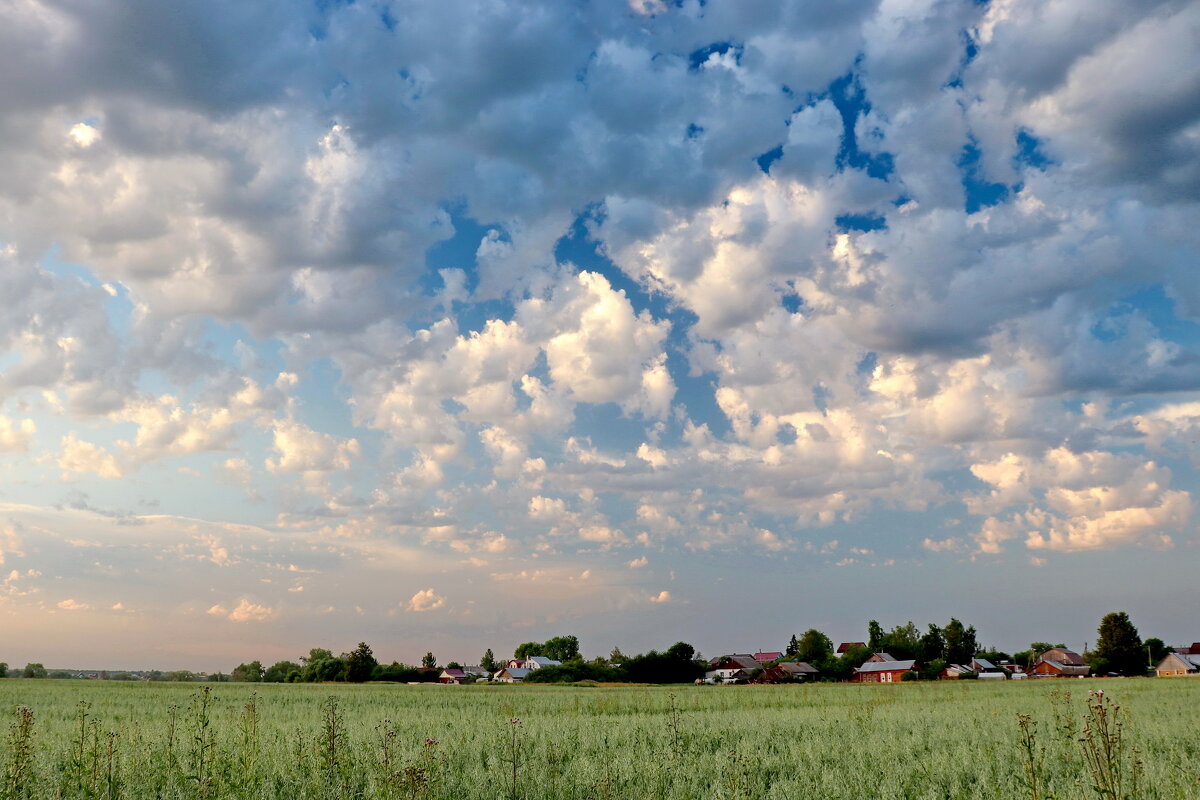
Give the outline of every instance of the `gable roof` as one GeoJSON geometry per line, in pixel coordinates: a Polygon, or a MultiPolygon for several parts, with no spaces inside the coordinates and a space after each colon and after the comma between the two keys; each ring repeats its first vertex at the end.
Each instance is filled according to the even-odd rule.
{"type": "Polygon", "coordinates": [[[738,668],[750,670],[756,669],[761,666],[760,662],[751,655],[747,654],[730,654],[716,659],[715,668],[738,668]],[[721,667],[722,664],[726,664],[729,666],[721,667]]]}
{"type": "Polygon", "coordinates": [[[1200,670],[1200,653],[1182,653],[1177,651],[1168,654],[1158,666],[1157,669],[1163,669],[1167,663],[1173,659],[1177,660],[1181,665],[1188,669],[1195,669],[1200,670]]]}
{"type": "Polygon", "coordinates": [[[819,674],[818,670],[806,662],[781,662],[776,666],[780,669],[790,674],[819,674]]]}
{"type": "Polygon", "coordinates": [[[760,662],[767,662],[782,658],[783,653],[779,652],[758,652],[753,654],[754,659],[760,662]]]}
{"type": "Polygon", "coordinates": [[[533,656],[525,660],[528,662],[533,662],[537,664],[541,667],[561,665],[562,661],[555,660],[547,657],[537,656],[533,656]]]}
{"type": "Polygon", "coordinates": [[[913,669],[916,663],[915,660],[907,660],[903,661],[884,661],[866,662],[855,671],[862,673],[884,672],[897,671],[905,671],[913,669]]]}
{"type": "Polygon", "coordinates": [[[466,677],[466,672],[460,668],[447,668],[442,671],[441,675],[444,677],[466,677]]]}
{"type": "Polygon", "coordinates": [[[895,660],[891,655],[885,652],[875,652],[866,660],[869,662],[886,662],[895,660]]]}
{"type": "Polygon", "coordinates": [[[510,677],[515,678],[526,678],[532,670],[526,668],[508,667],[499,671],[496,675],[506,674],[510,677]]]}
{"type": "Polygon", "coordinates": [[[857,648],[866,647],[866,643],[862,642],[844,642],[839,644],[836,653],[839,654],[843,654],[853,648],[857,648]]]}
{"type": "Polygon", "coordinates": [[[1063,648],[1051,648],[1043,653],[1038,660],[1052,661],[1069,666],[1084,666],[1087,664],[1079,653],[1063,648]]]}
{"type": "Polygon", "coordinates": [[[978,665],[978,668],[983,671],[988,671],[998,669],[992,663],[985,659],[981,658],[975,658],[972,663],[972,665],[978,665]]]}

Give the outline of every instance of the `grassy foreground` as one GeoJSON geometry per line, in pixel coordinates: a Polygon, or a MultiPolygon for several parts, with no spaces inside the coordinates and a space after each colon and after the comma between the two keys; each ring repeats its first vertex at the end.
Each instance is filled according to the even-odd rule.
{"type": "Polygon", "coordinates": [[[0,706],[7,720],[1,798],[410,798],[846,798],[926,798],[942,800],[977,798],[1200,798],[1200,679],[1115,679],[1016,683],[946,682],[935,684],[744,687],[460,687],[377,685],[255,685],[139,684],[0,680],[0,706]],[[1104,689],[1103,705],[1087,690],[1104,689]]]}

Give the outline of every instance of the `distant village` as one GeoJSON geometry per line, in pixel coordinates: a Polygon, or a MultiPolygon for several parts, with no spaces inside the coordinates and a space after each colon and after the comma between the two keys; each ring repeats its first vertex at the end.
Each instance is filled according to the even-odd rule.
{"type": "Polygon", "coordinates": [[[682,641],[665,650],[626,657],[617,647],[606,657],[583,660],[576,636],[558,636],[544,642],[528,642],[518,646],[512,658],[497,661],[489,648],[478,665],[463,665],[452,661],[441,667],[432,653],[427,653],[419,666],[379,663],[367,643],[339,656],[317,647],[297,662],[281,661],[265,668],[258,660],[240,664],[228,674],[186,671],[47,669],[40,664],[27,664],[22,671],[0,662],[0,677],[135,681],[273,682],[369,682],[462,684],[573,683],[692,683],[708,685],[773,684],[825,681],[860,683],[897,683],[916,680],[980,680],[987,681],[1153,675],[1165,677],[1200,675],[1200,642],[1172,647],[1153,637],[1143,642],[1125,613],[1117,612],[1103,618],[1096,647],[1081,654],[1061,644],[1034,643],[1029,650],[1013,655],[977,647],[975,630],[953,619],[944,628],[931,624],[923,636],[911,622],[886,633],[874,620],[869,627],[870,641],[841,642],[836,648],[822,632],[810,629],[799,638],[793,635],[785,650],[730,653],[706,660],[682,641]]]}

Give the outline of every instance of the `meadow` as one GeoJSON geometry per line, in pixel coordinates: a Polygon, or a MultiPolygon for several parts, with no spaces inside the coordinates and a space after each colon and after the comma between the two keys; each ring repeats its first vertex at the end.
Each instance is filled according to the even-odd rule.
{"type": "Polygon", "coordinates": [[[12,679],[0,681],[0,706],[8,719],[3,764],[3,800],[34,798],[259,798],[340,800],[354,798],[782,798],[801,799],[926,798],[930,800],[1200,797],[1200,680],[1184,679],[1049,680],[1019,683],[956,682],[866,685],[614,687],[201,684],[140,684],[12,679]]]}

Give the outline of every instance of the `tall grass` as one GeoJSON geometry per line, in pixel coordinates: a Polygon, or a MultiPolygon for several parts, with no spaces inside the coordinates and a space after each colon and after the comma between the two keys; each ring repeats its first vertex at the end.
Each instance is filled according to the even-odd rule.
{"type": "Polygon", "coordinates": [[[59,798],[63,800],[368,800],[658,798],[907,798],[937,800],[1191,798],[1200,796],[1200,723],[1194,711],[1200,680],[1117,679],[1085,683],[1105,687],[1103,703],[1075,682],[735,687],[457,687],[276,685],[158,685],[0,680],[0,712],[8,719],[8,737],[0,757],[0,800],[59,798]]]}

